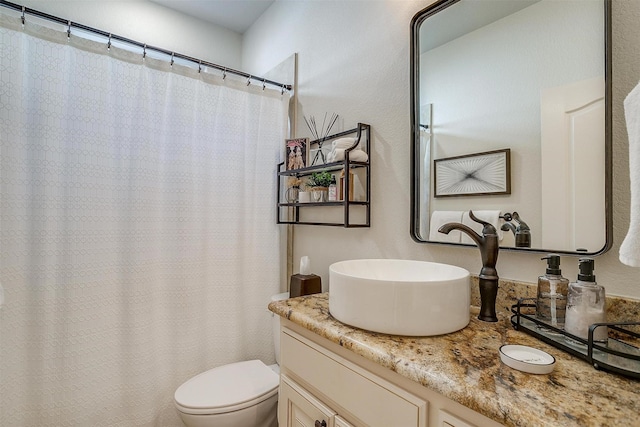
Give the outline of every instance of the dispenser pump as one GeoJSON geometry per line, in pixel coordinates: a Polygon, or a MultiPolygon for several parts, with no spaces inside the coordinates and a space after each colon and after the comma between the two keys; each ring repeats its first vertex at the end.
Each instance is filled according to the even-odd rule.
{"type": "MultiPolygon", "coordinates": [[[[541,259],[547,261],[546,274],[538,277],[536,308],[536,316],[545,324],[547,324],[557,329],[561,329],[564,326],[569,280],[561,276],[560,261],[560,256],[554,253],[550,253],[541,259]]],[[[558,331],[547,328],[541,324],[537,327],[550,334],[554,334],[558,331]]]]}
{"type": "Polygon", "coordinates": [[[579,261],[579,267],[578,280],[586,282],[596,282],[594,273],[593,275],[594,267],[594,260],[591,258],[580,258],[579,261]]]}
{"type": "MultiPolygon", "coordinates": [[[[589,338],[590,329],[595,323],[606,323],[606,296],[604,287],[597,284],[593,273],[594,267],[594,260],[591,258],[581,258],[579,261],[579,270],[576,282],[570,284],[567,299],[565,322],[565,330],[570,336],[565,337],[571,343],[573,339],[572,335],[582,339],[583,346],[589,338]]],[[[608,332],[606,326],[600,325],[593,330],[593,341],[606,343],[608,339],[608,332]]]]}
{"type": "Polygon", "coordinates": [[[547,260],[546,274],[561,275],[560,262],[560,256],[556,254],[550,254],[545,257],[541,258],[543,260],[547,260]]]}

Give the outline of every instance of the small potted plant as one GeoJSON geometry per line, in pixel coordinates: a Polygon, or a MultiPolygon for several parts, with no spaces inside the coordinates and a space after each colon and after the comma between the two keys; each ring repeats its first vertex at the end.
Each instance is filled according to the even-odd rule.
{"type": "Polygon", "coordinates": [[[318,172],[313,172],[306,184],[310,189],[312,193],[313,200],[317,202],[326,202],[328,199],[328,188],[332,181],[332,174],[327,171],[322,171],[318,172]]]}

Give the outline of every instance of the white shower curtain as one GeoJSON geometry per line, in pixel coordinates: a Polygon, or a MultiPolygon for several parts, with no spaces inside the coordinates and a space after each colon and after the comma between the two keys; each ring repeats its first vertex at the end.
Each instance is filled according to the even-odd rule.
{"type": "Polygon", "coordinates": [[[276,91],[234,82],[149,58],[82,39],[28,23],[23,31],[19,19],[3,17],[0,26],[0,282],[5,289],[6,303],[0,310],[0,426],[181,426],[173,406],[173,392],[184,381],[198,372],[226,363],[255,357],[272,364],[273,355],[268,296],[278,292],[280,280],[279,230],[275,223],[275,171],[285,134],[288,97],[276,91]]]}

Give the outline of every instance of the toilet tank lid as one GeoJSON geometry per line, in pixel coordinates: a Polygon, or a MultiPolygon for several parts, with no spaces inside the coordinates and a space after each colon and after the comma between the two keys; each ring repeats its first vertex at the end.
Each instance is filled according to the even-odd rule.
{"type": "Polygon", "coordinates": [[[280,377],[260,360],[250,360],[217,367],[202,373],[188,380],[177,389],[174,396],[176,403],[185,408],[200,409],[220,409],[228,407],[236,407],[245,403],[249,404],[263,396],[267,395],[278,387],[280,377]]]}
{"type": "Polygon", "coordinates": [[[283,293],[276,294],[271,296],[271,301],[279,301],[289,299],[290,292],[285,292],[283,293]]]}

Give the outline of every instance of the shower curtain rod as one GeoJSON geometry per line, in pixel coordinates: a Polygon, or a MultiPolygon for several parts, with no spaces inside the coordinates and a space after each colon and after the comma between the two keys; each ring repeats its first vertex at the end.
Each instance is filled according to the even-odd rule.
{"type": "Polygon", "coordinates": [[[147,50],[151,50],[171,56],[171,64],[173,64],[174,58],[182,59],[193,63],[198,64],[200,70],[203,65],[207,67],[216,69],[223,72],[223,79],[228,73],[247,78],[247,86],[253,80],[262,83],[264,88],[265,84],[276,86],[284,90],[291,90],[292,86],[264,78],[255,76],[244,72],[174,52],[161,48],[149,45],[91,27],[58,17],[4,0],[0,0],[0,5],[23,13],[21,17],[23,25],[25,24],[25,14],[28,14],[51,21],[59,23],[68,27],[67,33],[70,37],[72,27],[100,35],[109,39],[109,47],[112,40],[114,40],[136,46],[143,49],[143,58],[147,50]]]}

